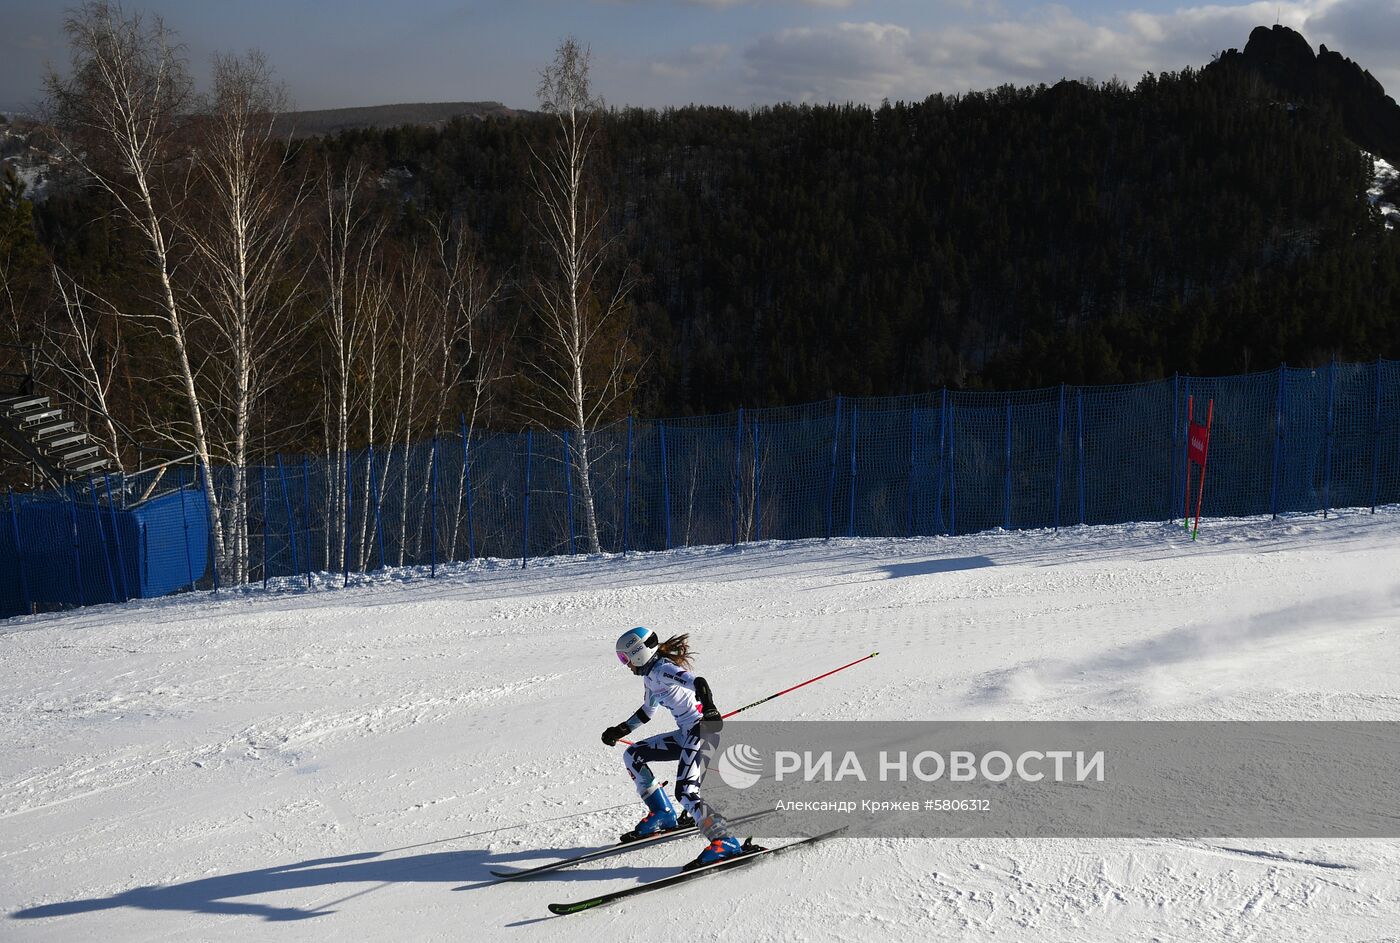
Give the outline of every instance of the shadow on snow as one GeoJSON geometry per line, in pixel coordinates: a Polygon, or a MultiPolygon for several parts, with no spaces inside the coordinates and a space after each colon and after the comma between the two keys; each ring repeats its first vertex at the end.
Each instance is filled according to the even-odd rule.
{"type": "MultiPolygon", "coordinates": [[[[587,849],[538,849],[497,855],[484,850],[427,853],[397,858],[382,858],[386,852],[364,852],[205,878],[174,884],[139,887],[112,895],[31,906],[14,912],[11,919],[43,919],[127,908],[149,911],[178,911],[207,914],[260,917],[268,921],[303,920],[337,912],[329,908],[368,891],[351,892],[329,904],[301,907],[245,899],[284,892],[349,884],[438,883],[455,885],[469,882],[484,888],[495,882],[488,869],[518,860],[555,857],[578,853],[587,849]]],[[[616,867],[548,873],[531,881],[591,881],[627,878],[647,880],[671,873],[675,869],[659,868],[616,867]]]]}

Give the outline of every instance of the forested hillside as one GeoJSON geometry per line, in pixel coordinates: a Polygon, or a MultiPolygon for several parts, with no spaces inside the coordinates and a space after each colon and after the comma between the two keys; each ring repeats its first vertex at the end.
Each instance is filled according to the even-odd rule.
{"type": "MultiPolygon", "coordinates": [[[[747,112],[706,108],[615,113],[605,122],[606,192],[642,283],[634,294],[653,359],[645,381],[651,408],[677,414],[818,398],[835,393],[897,393],[940,386],[1030,386],[1068,381],[1113,382],[1180,372],[1236,372],[1288,362],[1395,355],[1400,323],[1400,235],[1386,231],[1365,200],[1373,165],[1348,139],[1339,115],[1320,101],[1292,101],[1244,67],[1219,66],[1144,79],[1135,87],[1064,82],[1050,88],[1011,88],[879,107],[779,107],[747,112]]],[[[462,208],[501,271],[524,265],[527,146],[548,130],[544,123],[521,120],[346,134],[325,146],[411,172],[402,197],[416,209],[462,208]]]]}
{"type": "MultiPolygon", "coordinates": [[[[1070,82],[865,106],[611,110],[595,115],[590,195],[607,208],[605,276],[631,286],[609,344],[628,344],[626,388],[602,414],[682,415],[856,394],[1130,381],[1181,373],[1227,373],[1328,360],[1400,356],[1400,238],[1365,195],[1375,182],[1372,159],[1356,145],[1357,128],[1384,125],[1395,103],[1367,85],[1363,110],[1336,100],[1346,79],[1283,89],[1286,68],[1247,51],[1226,53],[1206,68],[1145,77],[1135,85],[1070,82]]],[[[542,344],[530,289],[546,262],[531,169],[558,132],[553,116],[522,112],[300,139],[274,164],[297,227],[269,294],[306,329],[286,331],[284,370],[252,399],[250,449],[321,449],[360,445],[372,435],[420,436],[470,405],[488,428],[552,422],[530,374],[542,344]],[[375,361],[346,360],[340,388],[348,410],[364,418],[333,431],[326,225],[349,170],[360,168],[361,198],[375,235],[356,272],[379,279],[375,361]],[[434,246],[469,262],[484,303],[469,340],[425,340],[411,292],[450,275],[434,246]],[[465,367],[486,348],[492,356],[490,378],[465,367]],[[424,344],[447,358],[425,368],[424,344]],[[410,385],[413,362],[432,374],[410,385]]],[[[13,181],[0,199],[8,340],[72,343],[61,290],[88,302],[86,314],[109,380],[107,408],[131,441],[180,442],[184,395],[168,382],[170,345],[147,316],[156,297],[148,247],[116,211],[109,194],[62,164],[43,201],[31,205],[13,181]]],[[[190,326],[195,378],[224,354],[197,317],[190,326]]],[[[209,306],[207,289],[189,285],[191,310],[209,306]]],[[[171,242],[177,279],[188,244],[171,242]]],[[[200,194],[181,191],[183,208],[200,194]]]]}

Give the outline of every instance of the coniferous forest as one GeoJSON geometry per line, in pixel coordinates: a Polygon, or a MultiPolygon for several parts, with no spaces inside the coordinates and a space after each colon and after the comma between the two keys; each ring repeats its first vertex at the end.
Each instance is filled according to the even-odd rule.
{"type": "MultiPolygon", "coordinates": [[[[1400,233],[1388,232],[1364,197],[1373,169],[1328,108],[1292,104],[1244,70],[1221,68],[1144,78],[1136,87],[1065,82],[1050,88],[1014,88],[879,107],[781,107],[749,112],[702,108],[614,114],[606,120],[607,191],[641,281],[634,297],[653,359],[645,385],[651,410],[680,415],[849,394],[900,393],[949,386],[999,388],[1148,379],[1179,372],[1220,373],[1397,353],[1400,336],[1400,233]]],[[[521,167],[534,125],[520,120],[346,135],[326,145],[412,172],[401,196],[408,207],[465,206],[496,267],[522,266],[521,167]]]]}

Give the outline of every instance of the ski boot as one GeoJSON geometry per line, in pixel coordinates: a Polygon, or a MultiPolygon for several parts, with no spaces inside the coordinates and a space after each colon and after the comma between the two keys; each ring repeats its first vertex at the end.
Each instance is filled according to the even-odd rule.
{"type": "Polygon", "coordinates": [[[727,859],[740,857],[753,852],[764,850],[761,846],[754,845],[750,839],[742,843],[736,838],[731,836],[713,841],[701,852],[699,856],[682,869],[687,871],[699,867],[716,863],[727,859]]]}
{"type": "Polygon", "coordinates": [[[650,812],[631,831],[620,836],[619,841],[624,842],[634,841],[664,832],[691,826],[692,822],[688,815],[677,816],[663,788],[656,788],[643,799],[650,812]]]}

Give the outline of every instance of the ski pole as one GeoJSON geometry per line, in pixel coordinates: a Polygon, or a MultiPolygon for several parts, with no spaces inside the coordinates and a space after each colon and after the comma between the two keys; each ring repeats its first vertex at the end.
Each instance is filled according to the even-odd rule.
{"type": "Polygon", "coordinates": [[[873,652],[867,656],[785,689],[722,715],[722,719],[726,719],[749,709],[760,705],[792,691],[825,678],[831,675],[877,656],[879,652],[873,652]]]}
{"type": "MultiPolygon", "coordinates": [[[[737,714],[755,707],[810,684],[853,666],[876,657],[879,652],[874,652],[866,656],[777,692],[768,696],[739,708],[723,714],[721,719],[727,719],[737,714]]],[[[632,745],[632,741],[620,739],[616,742],[632,745]]]]}

